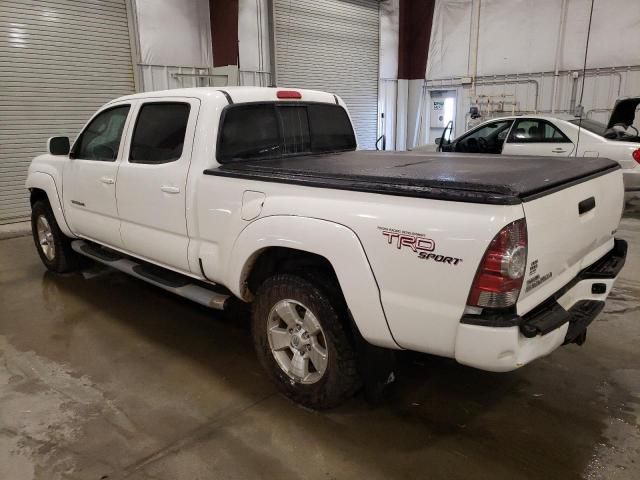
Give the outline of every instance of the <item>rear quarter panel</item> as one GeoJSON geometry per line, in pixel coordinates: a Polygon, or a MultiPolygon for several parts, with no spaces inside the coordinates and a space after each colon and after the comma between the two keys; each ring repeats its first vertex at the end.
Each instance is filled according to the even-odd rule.
{"type": "Polygon", "coordinates": [[[458,325],[465,308],[468,295],[480,261],[489,243],[503,226],[523,216],[521,206],[482,205],[467,203],[397,197],[389,197],[379,202],[358,202],[351,218],[347,219],[361,239],[380,287],[381,298],[394,338],[403,348],[445,356],[453,356],[458,325]],[[414,237],[416,249],[412,247],[414,237]],[[431,249],[421,251],[420,247],[431,249]]]}
{"type": "MultiPolygon", "coordinates": [[[[258,220],[273,216],[287,216],[325,220],[351,229],[361,243],[379,289],[376,295],[381,302],[387,322],[396,343],[403,348],[446,356],[453,356],[457,329],[477,267],[490,241],[503,226],[523,216],[522,206],[481,205],[297,186],[285,184],[208,176],[200,185],[201,192],[198,197],[201,234],[201,253],[207,275],[229,286],[238,282],[225,262],[233,256],[234,245],[229,243],[253,222],[244,222],[238,213],[244,191],[264,192],[266,198],[258,220]]],[[[344,257],[341,252],[345,247],[338,236],[324,240],[328,249],[344,262],[358,262],[357,258],[344,257]]],[[[274,232],[265,232],[256,248],[260,248],[268,237],[277,236],[285,245],[293,230],[289,228],[274,232]]],[[[299,242],[293,238],[287,243],[294,249],[299,242]]],[[[367,318],[355,317],[356,323],[367,322],[367,318]]],[[[344,269],[345,265],[339,265],[336,270],[344,269]]]]}
{"type": "Polygon", "coordinates": [[[634,169],[640,166],[633,158],[632,154],[636,149],[640,148],[640,143],[609,141],[603,141],[596,147],[600,157],[608,158],[618,162],[624,170],[634,169]]]}

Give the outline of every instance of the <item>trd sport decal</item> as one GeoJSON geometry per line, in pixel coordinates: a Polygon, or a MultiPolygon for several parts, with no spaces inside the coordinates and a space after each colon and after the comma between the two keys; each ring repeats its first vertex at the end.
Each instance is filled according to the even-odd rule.
{"type": "Polygon", "coordinates": [[[417,257],[424,260],[432,260],[436,262],[453,265],[457,265],[463,261],[461,258],[452,257],[434,253],[436,246],[434,240],[428,238],[423,234],[396,229],[383,227],[378,227],[382,234],[386,239],[388,245],[395,246],[398,250],[407,249],[417,254],[417,257]]]}

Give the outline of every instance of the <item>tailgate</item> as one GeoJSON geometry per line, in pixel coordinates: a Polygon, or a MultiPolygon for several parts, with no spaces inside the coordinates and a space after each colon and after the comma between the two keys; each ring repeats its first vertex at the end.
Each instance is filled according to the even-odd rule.
{"type": "Polygon", "coordinates": [[[618,226],[623,208],[624,189],[622,179],[622,173],[620,169],[596,177],[523,203],[528,233],[528,256],[524,282],[517,305],[518,314],[524,314],[551,296],[574,278],[579,271],[592,264],[613,248],[614,234],[618,226]]]}

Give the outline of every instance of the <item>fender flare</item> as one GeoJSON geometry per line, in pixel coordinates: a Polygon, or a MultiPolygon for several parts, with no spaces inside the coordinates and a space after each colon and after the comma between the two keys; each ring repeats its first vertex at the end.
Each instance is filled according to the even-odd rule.
{"type": "Polygon", "coordinates": [[[239,235],[234,244],[226,269],[226,285],[239,297],[248,301],[245,283],[255,259],[268,247],[283,247],[320,255],[329,261],[335,272],[349,309],[361,334],[369,343],[383,347],[396,349],[400,348],[394,340],[388,325],[381,301],[379,288],[363,247],[356,233],[344,225],[325,220],[295,216],[268,216],[257,220],[248,225],[239,235]]]}
{"type": "Polygon", "coordinates": [[[33,172],[30,172],[26,181],[26,187],[29,189],[39,189],[45,192],[59,227],[64,234],[69,237],[75,237],[68,225],[65,218],[60,196],[53,176],[47,173],[37,171],[33,172]]]}

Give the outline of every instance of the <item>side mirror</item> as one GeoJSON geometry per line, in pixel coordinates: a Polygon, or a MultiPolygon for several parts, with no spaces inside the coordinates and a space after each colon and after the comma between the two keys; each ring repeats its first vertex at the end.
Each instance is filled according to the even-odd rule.
{"type": "Polygon", "coordinates": [[[52,155],[68,155],[70,150],[70,142],[68,137],[59,136],[49,138],[47,142],[47,151],[52,155]]]}
{"type": "Polygon", "coordinates": [[[442,138],[436,138],[435,140],[435,144],[438,145],[440,145],[442,141],[442,138]]]}

